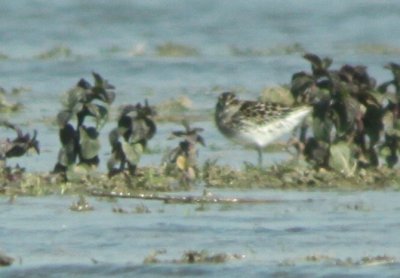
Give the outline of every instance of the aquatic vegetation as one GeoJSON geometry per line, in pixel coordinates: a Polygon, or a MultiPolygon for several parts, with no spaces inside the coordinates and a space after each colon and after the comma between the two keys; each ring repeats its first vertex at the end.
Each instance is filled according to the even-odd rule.
{"type": "Polygon", "coordinates": [[[82,212],[87,211],[91,211],[95,209],[91,206],[83,195],[80,195],[78,201],[73,203],[70,207],[70,210],[73,211],[82,212]]]}
{"type": "Polygon", "coordinates": [[[55,46],[41,53],[36,56],[39,59],[47,60],[49,59],[53,59],[68,58],[72,56],[72,51],[69,47],[61,45],[57,45],[59,46],[55,46]]]}
{"type": "Polygon", "coordinates": [[[115,213],[125,214],[129,213],[140,214],[146,214],[151,213],[150,209],[145,205],[142,203],[138,205],[137,205],[130,211],[126,209],[119,207],[115,207],[111,210],[115,213]]]}
{"type": "Polygon", "coordinates": [[[139,214],[151,213],[150,209],[145,205],[142,203],[134,207],[134,213],[139,214]]]}
{"type": "Polygon", "coordinates": [[[295,53],[303,53],[305,52],[305,48],[299,43],[293,43],[295,44],[281,45],[274,47],[262,49],[258,48],[245,48],[234,46],[230,47],[230,51],[232,55],[237,56],[264,56],[283,55],[287,55],[295,53]]]}
{"type": "Polygon", "coordinates": [[[268,102],[279,103],[286,106],[292,106],[294,103],[294,99],[290,91],[290,90],[291,89],[286,86],[283,86],[279,87],[268,87],[266,88],[261,92],[260,101],[264,102],[268,102]]]}
{"type": "Polygon", "coordinates": [[[95,179],[91,181],[92,187],[94,189],[100,189],[105,190],[109,192],[115,192],[121,194],[128,194],[142,192],[160,192],[171,191],[178,188],[176,179],[170,176],[166,176],[163,168],[155,167],[141,167],[137,168],[137,172],[134,176],[127,174],[120,174],[112,176],[111,178],[107,176],[100,178],[95,179]]]}
{"type": "Polygon", "coordinates": [[[385,147],[389,149],[386,160],[388,166],[393,167],[397,161],[398,138],[395,134],[398,112],[398,71],[400,67],[396,64],[392,63],[387,66],[393,73],[394,79],[377,86],[375,79],[369,75],[365,66],[344,65],[338,70],[331,70],[332,59],[328,58],[323,59],[313,54],[307,54],[303,57],[311,63],[311,72],[299,72],[292,75],[291,91],[296,102],[312,104],[313,108],[311,128],[313,134],[307,138],[304,131],[299,140],[302,152],[308,161],[316,167],[321,167],[341,172],[346,176],[351,176],[358,168],[379,167],[379,148],[385,147]],[[384,118],[390,115],[393,120],[391,124],[386,123],[384,118]],[[388,89],[392,84],[397,92],[393,95],[388,89]],[[381,137],[385,132],[385,138],[381,137]]]}
{"type": "Polygon", "coordinates": [[[60,129],[59,134],[60,141],[62,146],[58,156],[58,160],[54,168],[54,173],[61,173],[67,179],[66,173],[78,160],[80,164],[86,165],[92,167],[96,167],[99,163],[98,153],[100,149],[99,133],[108,118],[109,110],[108,106],[113,102],[115,98],[114,87],[105,80],[98,74],[93,72],[95,82],[93,86],[86,80],[82,79],[71,89],[66,93],[63,102],[63,110],[57,114],[57,121],[60,129]],[[89,126],[85,125],[85,120],[89,117],[94,119],[94,126],[89,126]],[[77,122],[75,128],[70,122],[75,118],[77,122]]]}
{"type": "MultiPolygon", "coordinates": [[[[10,93],[7,92],[4,88],[0,87],[0,112],[3,113],[15,112],[19,111],[22,107],[22,104],[18,103],[14,103],[7,100],[7,95],[9,95],[10,93]]],[[[11,92],[11,94],[16,94],[17,94],[25,89],[22,88],[13,88],[11,92]]]]}
{"type": "Polygon", "coordinates": [[[135,106],[131,105],[122,106],[120,115],[118,118],[118,126],[111,131],[109,135],[109,139],[112,150],[111,156],[107,164],[110,177],[124,171],[126,166],[129,173],[132,176],[136,174],[137,164],[139,163],[141,156],[145,150],[148,142],[156,133],[156,125],[152,118],[156,113],[153,107],[149,106],[146,99],[145,105],[138,103],[135,106]],[[115,169],[115,167],[119,162],[119,167],[115,169]]]}
{"type": "Polygon", "coordinates": [[[1,252],[0,253],[0,266],[9,266],[14,262],[14,258],[11,257],[1,252]]]}
{"type": "Polygon", "coordinates": [[[347,177],[340,172],[327,170],[323,168],[317,169],[303,160],[294,159],[266,169],[261,169],[254,165],[246,164],[243,169],[236,169],[226,165],[221,165],[214,161],[208,161],[203,165],[198,165],[198,178],[189,184],[182,182],[180,173],[174,176],[165,172],[165,167],[139,167],[136,176],[124,175],[116,175],[110,178],[105,174],[89,175],[66,182],[63,178],[58,175],[34,173],[28,173],[19,167],[12,168],[1,178],[0,193],[10,196],[19,195],[39,196],[53,194],[63,195],[67,194],[90,195],[108,198],[133,198],[147,200],[157,200],[169,203],[192,203],[199,204],[206,203],[225,204],[275,202],[280,200],[264,200],[250,199],[242,200],[228,197],[224,198],[210,194],[195,196],[179,196],[161,195],[161,192],[166,192],[188,190],[194,182],[202,184],[210,191],[214,188],[261,189],[314,190],[380,190],[385,189],[400,190],[400,169],[396,168],[380,167],[374,170],[360,169],[355,172],[353,176],[347,177]]]}
{"type": "Polygon", "coordinates": [[[399,55],[400,53],[400,48],[396,47],[396,46],[381,44],[359,44],[361,45],[356,45],[356,50],[359,52],[368,54],[379,55],[399,55]]]}
{"type": "Polygon", "coordinates": [[[209,251],[205,250],[198,251],[194,250],[185,251],[180,259],[166,260],[162,260],[157,257],[167,254],[167,251],[164,249],[160,250],[157,250],[153,252],[146,257],[143,262],[145,264],[167,263],[182,264],[213,264],[226,263],[231,261],[245,258],[245,256],[241,254],[218,253],[214,254],[210,254],[209,251]]]}
{"type": "Polygon", "coordinates": [[[0,60],[5,60],[9,59],[9,56],[4,53],[0,52],[0,60]]]}
{"type": "MultiPolygon", "coordinates": [[[[115,98],[114,87],[96,73],[93,73],[94,85],[82,79],[64,95],[62,109],[57,116],[61,146],[54,172],[59,175],[32,173],[27,173],[19,166],[7,167],[4,160],[25,154],[32,149],[39,153],[39,145],[36,132],[25,134],[17,127],[7,122],[1,122],[4,127],[14,129],[17,134],[16,139],[7,139],[1,143],[1,154],[3,162],[0,190],[2,194],[14,195],[73,194],[96,194],[100,192],[105,197],[133,198],[137,196],[144,199],[164,198],[165,202],[190,202],[195,203],[226,202],[212,195],[177,200],[164,196],[147,196],[148,193],[186,190],[195,184],[200,183],[208,188],[260,188],[340,190],[359,189],[380,189],[385,188],[400,189],[400,170],[398,166],[400,142],[400,64],[390,63],[384,67],[392,73],[393,78],[379,85],[369,74],[366,67],[361,65],[344,65],[334,70],[331,58],[321,58],[313,54],[305,54],[304,58],[311,63],[311,70],[294,73],[290,85],[264,89],[259,102],[282,102],[289,106],[301,104],[312,108],[311,114],[306,120],[293,144],[297,151],[290,160],[264,169],[246,162],[240,170],[227,165],[222,165],[215,160],[208,160],[202,165],[198,164],[198,144],[205,146],[204,139],[200,134],[204,129],[189,126],[188,120],[193,118],[192,103],[185,97],[156,105],[158,117],[154,108],[146,102],[121,107],[116,126],[109,134],[111,155],[107,163],[108,174],[92,171],[99,165],[100,131],[108,119],[109,109],[115,98]],[[183,130],[173,131],[170,139],[180,139],[172,150],[167,151],[160,167],[137,167],[146,149],[147,143],[156,133],[155,118],[170,121],[168,114],[176,115],[175,120],[183,118],[183,130]]],[[[278,142],[268,150],[287,151],[278,142]]],[[[209,118],[209,111],[205,111],[203,116],[209,118]]],[[[215,150],[215,144],[208,147],[215,150]]]]}
{"type": "Polygon", "coordinates": [[[199,51],[197,49],[190,46],[185,45],[177,43],[169,42],[156,46],[156,52],[159,56],[168,57],[181,57],[196,56],[200,55],[199,51]]]}
{"type": "Polygon", "coordinates": [[[37,138],[37,133],[35,129],[32,136],[28,133],[24,134],[20,128],[15,125],[10,123],[6,121],[1,121],[0,126],[12,129],[17,133],[17,137],[12,140],[8,138],[6,140],[0,141],[0,179],[5,182],[9,182],[11,183],[19,181],[22,177],[26,169],[20,167],[17,163],[17,167],[10,167],[6,165],[7,159],[15,157],[19,157],[27,154],[30,150],[34,150],[38,154],[40,153],[39,142],[36,138],[37,138]]]}
{"type": "Polygon", "coordinates": [[[38,155],[40,153],[39,144],[38,140],[36,139],[37,135],[37,131],[35,129],[32,136],[28,133],[24,134],[20,128],[15,125],[10,123],[6,121],[1,121],[0,125],[14,130],[17,134],[17,136],[14,140],[7,139],[1,143],[0,156],[4,158],[18,157],[26,154],[30,149],[34,149],[38,155]]]}
{"type": "Polygon", "coordinates": [[[199,177],[199,171],[197,167],[197,158],[198,154],[197,145],[198,143],[205,146],[205,142],[202,136],[197,133],[204,131],[202,128],[191,128],[188,122],[184,120],[182,123],[185,129],[184,131],[172,131],[172,138],[183,138],[183,141],[180,141],[178,146],[169,152],[165,159],[164,157],[165,171],[167,175],[171,175],[177,177],[181,183],[185,185],[189,185],[199,177]]]}
{"type": "Polygon", "coordinates": [[[204,115],[194,115],[192,110],[193,106],[193,101],[189,97],[185,96],[178,96],[180,97],[168,99],[156,105],[157,113],[158,111],[156,118],[157,122],[181,122],[183,119],[188,118],[192,119],[195,118],[204,118],[204,115]]]}
{"type": "Polygon", "coordinates": [[[375,266],[393,264],[397,264],[398,260],[394,257],[386,255],[370,256],[366,256],[359,259],[347,258],[344,259],[322,254],[315,254],[309,255],[303,258],[291,259],[286,260],[280,263],[281,266],[287,266],[291,265],[292,266],[302,263],[323,264],[327,266],[339,266],[343,267],[366,266],[375,266]]]}
{"type": "Polygon", "coordinates": [[[189,97],[185,96],[181,96],[173,99],[169,99],[157,105],[157,110],[164,113],[168,114],[169,113],[174,113],[178,112],[179,113],[186,112],[193,107],[193,105],[192,101],[189,97]]]}

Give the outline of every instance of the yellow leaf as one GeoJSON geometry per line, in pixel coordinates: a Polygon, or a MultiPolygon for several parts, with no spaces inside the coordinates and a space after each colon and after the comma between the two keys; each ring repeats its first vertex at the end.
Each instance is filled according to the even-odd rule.
{"type": "Polygon", "coordinates": [[[177,157],[176,164],[178,168],[178,169],[183,170],[187,169],[186,168],[187,160],[184,156],[181,155],[177,157]]]}

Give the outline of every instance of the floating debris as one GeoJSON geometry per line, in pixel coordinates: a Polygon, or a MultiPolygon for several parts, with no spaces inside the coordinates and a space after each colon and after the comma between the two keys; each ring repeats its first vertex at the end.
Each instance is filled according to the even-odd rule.
{"type": "MultiPolygon", "coordinates": [[[[17,102],[11,102],[8,100],[7,99],[9,94],[4,88],[0,87],[0,112],[3,113],[17,112],[22,109],[22,104],[21,104],[17,102]]],[[[14,94],[14,92],[18,92],[18,89],[14,87],[11,93],[12,94],[14,94]]]]}
{"type": "Polygon", "coordinates": [[[198,50],[197,49],[190,46],[171,42],[167,42],[156,47],[156,51],[159,56],[168,57],[182,57],[195,56],[199,56],[200,54],[198,50]]]}
{"type": "Polygon", "coordinates": [[[258,48],[250,48],[248,47],[246,48],[235,46],[230,47],[230,51],[233,56],[256,56],[254,57],[263,56],[268,56],[287,55],[295,53],[303,53],[305,52],[305,48],[299,43],[293,43],[295,44],[281,45],[275,47],[262,49],[258,48]]]}
{"type": "Polygon", "coordinates": [[[164,255],[168,252],[164,250],[158,250],[152,253],[144,259],[143,263],[146,264],[166,263],[181,264],[218,264],[230,262],[230,261],[243,259],[246,257],[241,254],[236,254],[222,253],[210,254],[207,250],[195,251],[196,250],[185,251],[180,259],[162,260],[157,257],[160,255],[164,255]]]}
{"type": "Polygon", "coordinates": [[[45,60],[54,59],[70,58],[73,54],[72,50],[69,47],[61,45],[57,45],[59,46],[55,46],[37,55],[36,58],[45,60]]]}
{"type": "Polygon", "coordinates": [[[142,203],[140,204],[136,206],[135,205],[134,212],[137,214],[144,214],[151,213],[150,209],[145,205],[142,203]]]}
{"type": "Polygon", "coordinates": [[[360,259],[356,260],[352,258],[347,258],[343,259],[321,254],[312,254],[314,255],[309,255],[303,258],[293,259],[288,259],[283,261],[278,264],[284,266],[293,266],[299,263],[313,263],[322,264],[330,266],[352,267],[357,266],[375,266],[393,264],[398,264],[398,260],[394,257],[385,255],[380,256],[367,256],[360,259]]]}
{"type": "Polygon", "coordinates": [[[138,214],[146,214],[151,213],[150,209],[145,205],[142,203],[137,205],[131,210],[129,210],[125,208],[118,207],[114,207],[112,210],[112,212],[120,214],[127,214],[131,213],[138,214]]]}
{"type": "Polygon", "coordinates": [[[9,59],[9,56],[4,53],[0,52],[0,60],[5,60],[9,59]]]}
{"type": "Polygon", "coordinates": [[[1,252],[0,253],[0,266],[9,266],[14,262],[14,258],[11,257],[1,252]]]}
{"type": "Polygon", "coordinates": [[[73,203],[70,207],[70,210],[73,211],[82,212],[87,211],[91,211],[95,209],[91,206],[83,195],[80,195],[78,201],[73,203]]]}
{"type": "Polygon", "coordinates": [[[282,86],[280,87],[270,87],[264,88],[262,92],[261,91],[260,101],[263,102],[267,102],[278,103],[282,104],[286,106],[292,106],[294,103],[294,99],[290,91],[290,88],[282,86]]]}
{"type": "Polygon", "coordinates": [[[400,53],[400,48],[395,46],[388,45],[382,44],[359,44],[361,45],[356,45],[356,51],[366,54],[375,55],[399,55],[400,53]]]}
{"type": "Polygon", "coordinates": [[[196,117],[200,117],[204,118],[204,115],[191,115],[194,113],[186,113],[193,109],[193,101],[189,97],[185,96],[178,96],[180,97],[168,99],[156,105],[157,112],[157,116],[154,118],[159,122],[180,122],[184,119],[196,117]]]}

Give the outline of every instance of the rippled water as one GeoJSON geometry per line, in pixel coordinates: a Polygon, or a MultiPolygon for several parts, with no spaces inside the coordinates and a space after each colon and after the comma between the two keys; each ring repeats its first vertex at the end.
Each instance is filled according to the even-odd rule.
{"type": "Polygon", "coordinates": [[[389,256],[398,257],[400,242],[398,235],[400,224],[398,216],[400,209],[398,192],[359,192],[355,193],[263,191],[241,192],[213,192],[220,196],[256,197],[280,201],[268,204],[248,205],[184,205],[164,204],[157,201],[121,200],[110,202],[88,198],[94,211],[78,213],[68,210],[75,198],[69,197],[17,198],[14,204],[9,204],[5,198],[0,199],[2,248],[11,252],[17,259],[14,266],[0,271],[1,276],[22,277],[27,274],[41,276],[47,273],[53,273],[55,278],[64,273],[67,277],[71,275],[93,276],[113,274],[119,276],[145,275],[149,276],[182,275],[240,276],[247,275],[263,276],[271,274],[295,277],[353,274],[373,277],[385,275],[399,275],[399,260],[363,264],[362,259],[366,257],[389,256]],[[206,264],[192,265],[171,263],[175,259],[180,259],[187,250],[207,250],[210,254],[224,253],[241,255],[243,259],[233,259],[223,264],[206,264]],[[143,260],[158,249],[167,252],[159,256],[165,263],[150,265],[143,264],[143,260]],[[145,205],[151,213],[135,213],[135,207],[145,205]],[[112,212],[117,207],[128,212],[123,214],[112,212]],[[345,265],[347,259],[352,259],[352,264],[345,265]]]}
{"type": "MultiPolygon", "coordinates": [[[[337,67],[344,63],[363,64],[368,66],[371,74],[381,82],[391,79],[390,72],[382,68],[388,61],[396,61],[400,50],[400,32],[396,26],[400,5],[394,1],[352,1],[348,3],[341,1],[329,3],[332,7],[328,10],[324,1],[287,1],[278,4],[274,1],[168,1],[118,1],[59,1],[52,3],[45,1],[10,1],[2,4],[3,15],[0,19],[1,54],[5,57],[0,60],[0,86],[8,90],[17,87],[26,87],[30,91],[7,98],[24,104],[23,114],[3,116],[26,126],[27,130],[38,129],[43,152],[40,157],[32,156],[25,165],[29,171],[47,171],[53,167],[59,146],[56,127],[51,122],[61,107],[60,96],[82,77],[91,81],[91,71],[97,71],[117,87],[117,94],[114,109],[122,104],[143,101],[146,97],[151,104],[159,104],[172,98],[187,96],[193,103],[193,109],[202,111],[209,116],[209,120],[197,124],[206,128],[205,138],[215,148],[202,151],[206,158],[218,158],[223,161],[235,161],[238,153],[247,160],[255,162],[255,155],[241,152],[241,148],[226,142],[216,130],[211,120],[211,114],[217,95],[225,90],[234,90],[239,92],[243,98],[256,98],[263,88],[288,83],[293,73],[302,70],[308,70],[309,64],[301,58],[302,51],[312,51],[322,55],[333,56],[337,67]],[[186,57],[161,57],[158,48],[170,42],[193,48],[200,54],[186,57]],[[216,150],[235,150],[234,156],[216,150]]],[[[171,148],[171,142],[165,142],[170,130],[178,125],[159,125],[159,132],[149,147],[171,148]]],[[[102,158],[105,159],[109,151],[107,137],[103,136],[102,158]]],[[[160,158],[144,157],[143,164],[159,163],[160,158]]],[[[107,133],[114,124],[110,123],[102,132],[107,133]]]]}
{"type": "MultiPolygon", "coordinates": [[[[0,86],[9,91],[17,86],[30,89],[18,95],[7,95],[7,99],[24,104],[23,113],[2,116],[22,125],[25,131],[38,130],[42,154],[9,162],[24,165],[28,171],[49,171],[54,165],[59,145],[56,126],[52,122],[60,107],[60,96],[82,77],[91,80],[90,71],[98,72],[118,88],[115,107],[148,99],[151,104],[159,104],[172,98],[187,96],[193,103],[193,112],[206,114],[204,119],[194,124],[205,128],[204,136],[209,147],[200,150],[201,162],[209,158],[240,167],[243,161],[256,162],[256,154],[228,142],[217,132],[212,120],[212,111],[217,95],[224,90],[236,90],[244,98],[256,98],[265,87],[289,83],[292,72],[308,70],[309,64],[300,57],[304,50],[332,56],[337,67],[344,63],[367,64],[370,74],[382,82],[391,78],[390,72],[382,68],[385,63],[397,60],[400,52],[399,3],[395,1],[268,1],[262,0],[238,1],[227,0],[181,1],[136,1],[20,0],[1,3],[0,32],[0,86]],[[194,50],[194,54],[182,57],[163,56],[159,48],[169,43],[179,44],[194,50]]],[[[73,197],[18,198],[15,204],[9,205],[4,198],[0,200],[0,249],[18,258],[12,267],[0,270],[0,276],[22,277],[28,273],[39,276],[52,272],[55,277],[77,275],[152,276],[157,275],[258,276],[275,275],[299,277],[339,275],[368,276],[397,276],[400,245],[396,232],[399,228],[397,194],[392,192],[319,193],[289,192],[229,192],[221,194],[272,197],[293,201],[267,205],[244,205],[229,207],[211,206],[204,211],[197,211],[193,205],[163,205],[157,202],[145,202],[152,212],[148,214],[133,214],[121,215],[112,213],[112,206],[134,207],[138,201],[122,200],[116,204],[92,199],[96,211],[80,214],[68,210],[73,197]],[[184,251],[190,249],[243,254],[246,258],[219,265],[142,265],[143,259],[153,251],[164,247],[167,253],[159,257],[168,260],[180,258],[184,251]],[[327,259],[315,263],[305,259],[313,254],[340,260],[351,259],[356,262],[366,256],[394,256],[397,263],[377,266],[356,265],[340,266],[327,259]]],[[[158,165],[164,150],[177,144],[166,139],[170,131],[180,127],[173,122],[158,125],[158,132],[149,147],[155,151],[143,157],[142,165],[158,165]]],[[[105,160],[109,152],[107,139],[104,135],[101,159],[105,160]]],[[[268,164],[281,160],[282,156],[269,155],[268,164]]],[[[113,127],[111,122],[101,131],[105,134],[113,127]]],[[[11,131],[4,130],[2,138],[8,136],[11,131]]]]}

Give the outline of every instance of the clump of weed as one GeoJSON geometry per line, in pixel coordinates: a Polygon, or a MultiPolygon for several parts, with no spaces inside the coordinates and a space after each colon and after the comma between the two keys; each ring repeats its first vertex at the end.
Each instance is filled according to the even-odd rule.
{"type": "Polygon", "coordinates": [[[94,86],[84,79],[82,79],[71,89],[66,93],[63,102],[63,110],[58,113],[57,120],[60,129],[59,134],[60,141],[62,146],[59,152],[57,162],[52,172],[59,173],[67,180],[68,171],[74,171],[76,162],[88,170],[97,167],[100,161],[98,155],[100,148],[100,142],[99,137],[101,129],[107,121],[109,112],[109,107],[115,99],[114,86],[110,84],[98,74],[93,72],[94,82],[94,86]],[[88,125],[87,121],[88,117],[94,119],[94,124],[88,125]],[[75,126],[70,122],[75,119],[77,121],[75,126]]]}
{"type": "Polygon", "coordinates": [[[323,168],[332,170],[342,174],[347,177],[355,176],[357,170],[364,168],[377,168],[380,164],[380,155],[385,159],[387,167],[394,167],[398,160],[400,116],[399,110],[400,88],[400,65],[391,62],[386,67],[393,72],[394,79],[378,85],[375,79],[369,75],[366,67],[362,65],[352,65],[346,64],[337,70],[331,69],[332,59],[328,58],[322,59],[316,55],[308,53],[303,57],[311,63],[311,72],[297,72],[292,76],[291,85],[291,92],[297,103],[307,103],[313,106],[311,125],[312,133],[303,132],[299,141],[301,153],[305,156],[306,160],[317,168],[323,168]],[[385,121],[386,116],[392,119],[391,124],[385,121]]]}
{"type": "Polygon", "coordinates": [[[184,131],[172,131],[172,138],[183,138],[183,140],[179,142],[178,146],[169,152],[164,160],[165,170],[166,175],[177,177],[181,185],[187,187],[191,185],[195,180],[199,178],[200,171],[197,165],[197,158],[198,154],[197,145],[198,144],[205,146],[205,142],[202,136],[197,133],[204,131],[202,128],[191,128],[187,121],[183,121],[182,123],[185,129],[184,131]]]}
{"type": "Polygon", "coordinates": [[[156,132],[156,125],[152,118],[155,114],[155,110],[149,106],[147,101],[145,101],[145,105],[137,104],[135,106],[129,105],[122,107],[118,122],[117,127],[112,130],[109,135],[109,139],[112,150],[111,156],[107,164],[110,177],[124,171],[126,166],[130,175],[135,175],[141,156],[146,148],[148,140],[152,138],[156,132]],[[117,168],[114,166],[119,163],[117,168]]]}

